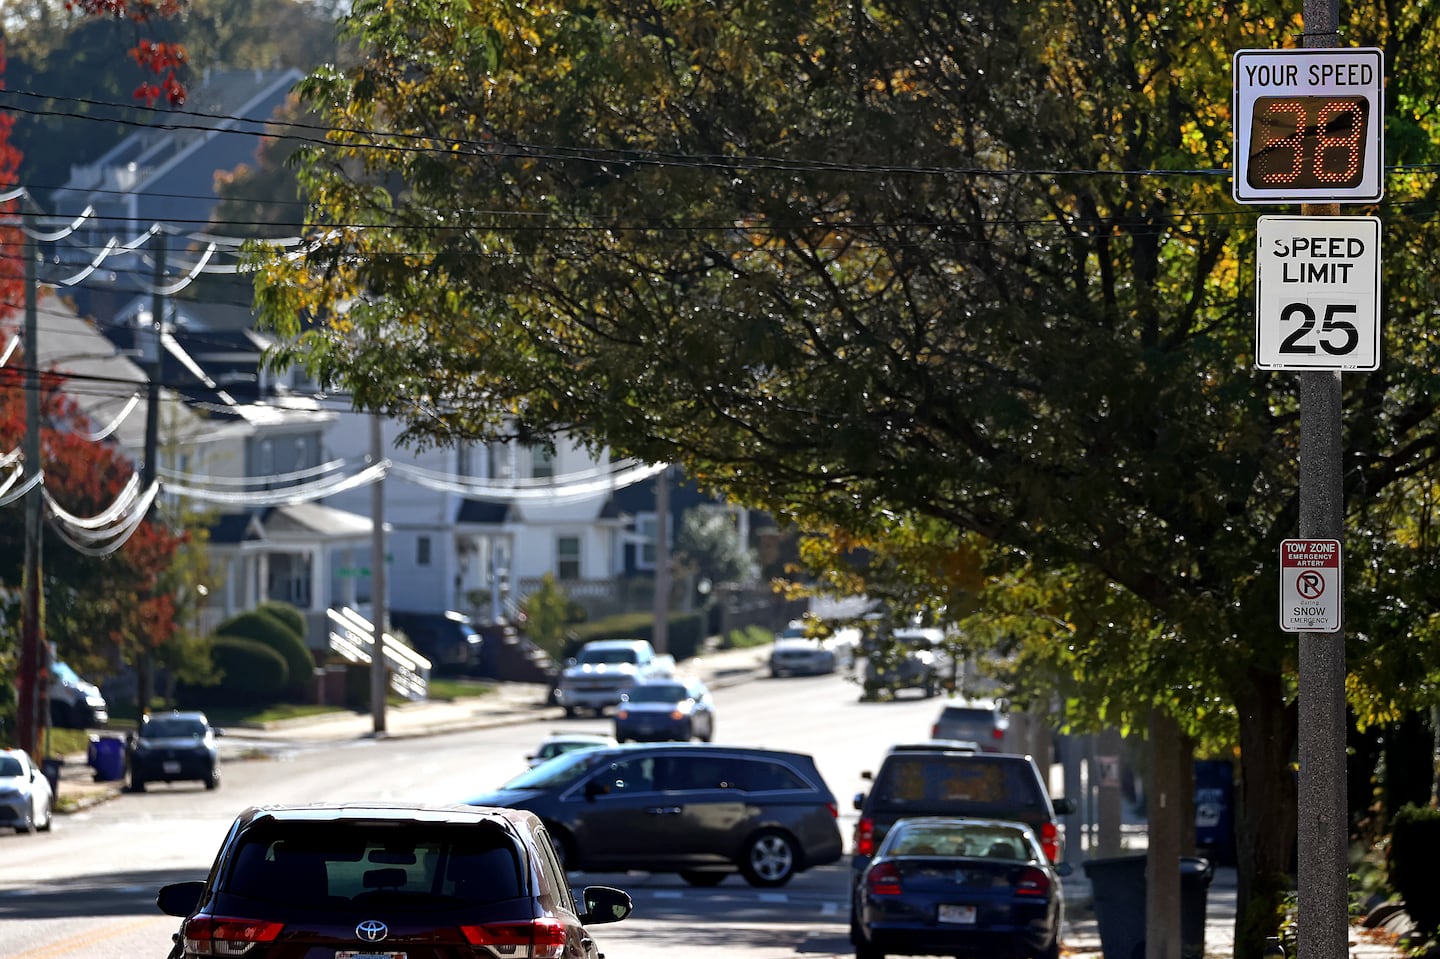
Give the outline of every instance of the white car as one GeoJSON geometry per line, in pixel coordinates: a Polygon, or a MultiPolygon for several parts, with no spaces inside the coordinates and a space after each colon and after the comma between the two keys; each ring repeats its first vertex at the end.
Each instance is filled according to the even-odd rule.
{"type": "Polygon", "coordinates": [[[528,766],[533,767],[560,755],[577,750],[618,745],[615,738],[605,734],[577,732],[557,732],[551,734],[534,752],[526,757],[528,766]]]}
{"type": "Polygon", "coordinates": [[[54,795],[49,781],[25,751],[17,749],[0,750],[0,826],[13,828],[17,833],[29,833],[49,831],[53,823],[54,795]]]}

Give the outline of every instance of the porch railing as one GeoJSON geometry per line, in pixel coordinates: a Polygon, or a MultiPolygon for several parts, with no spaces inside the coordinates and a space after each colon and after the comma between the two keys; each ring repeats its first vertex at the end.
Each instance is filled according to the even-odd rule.
{"type": "MultiPolygon", "coordinates": [[[[398,695],[412,701],[428,699],[428,682],[432,665],[429,660],[399,640],[385,633],[384,654],[390,678],[390,687],[398,695]]],[[[374,625],[351,607],[327,609],[327,617],[330,621],[329,648],[350,662],[370,665],[373,659],[374,639],[374,625]]]]}

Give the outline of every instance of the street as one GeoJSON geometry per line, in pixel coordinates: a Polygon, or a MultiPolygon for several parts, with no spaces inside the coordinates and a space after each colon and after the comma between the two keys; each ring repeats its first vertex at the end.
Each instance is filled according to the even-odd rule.
{"type": "MultiPolygon", "coordinates": [[[[128,794],[58,821],[51,835],[0,835],[0,959],[126,959],[165,956],[177,922],[154,907],[155,890],[168,881],[202,878],[236,812],[248,805],[269,802],[304,802],[345,798],[435,802],[457,801],[501,783],[524,769],[524,756],[552,729],[609,731],[609,719],[547,720],[424,738],[386,740],[247,742],[239,729],[226,737],[227,751],[263,752],[270,757],[227,761],[219,790],[207,793],[198,782],[155,787],[143,794],[128,794]]],[[[736,875],[713,889],[693,889],[673,875],[573,873],[574,886],[598,883],[625,887],[636,898],[635,914],[623,923],[597,928],[596,937],[611,956],[673,956],[680,945],[688,957],[850,956],[846,925],[847,865],[844,861],[802,874],[780,890],[754,889],[736,875]]],[[[863,787],[860,771],[874,768],[890,743],[927,738],[941,701],[905,698],[894,702],[860,703],[858,687],[838,674],[813,678],[761,679],[715,691],[718,742],[787,748],[812,753],[839,803],[841,832],[848,843],[855,819],[850,799],[863,787]]]]}

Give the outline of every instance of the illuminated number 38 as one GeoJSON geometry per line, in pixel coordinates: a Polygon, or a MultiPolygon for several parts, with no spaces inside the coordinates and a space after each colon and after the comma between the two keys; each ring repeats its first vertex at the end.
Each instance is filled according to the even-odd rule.
{"type": "Polygon", "coordinates": [[[1247,179],[1252,188],[1288,187],[1297,189],[1350,188],[1360,184],[1364,173],[1364,156],[1369,108],[1368,97],[1292,96],[1288,97],[1259,97],[1254,101],[1247,179]]]}

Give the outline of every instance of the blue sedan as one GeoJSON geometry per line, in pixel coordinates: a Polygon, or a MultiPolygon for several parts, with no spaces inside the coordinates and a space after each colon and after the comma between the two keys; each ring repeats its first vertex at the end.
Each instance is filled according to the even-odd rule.
{"type": "Polygon", "coordinates": [[[715,708],[708,690],[701,681],[674,678],[653,680],[637,684],[623,697],[614,714],[614,736],[617,741],[688,741],[695,737],[708,743],[714,736],[715,708]]]}
{"type": "Polygon", "coordinates": [[[1071,867],[1051,865],[1030,827],[1017,822],[939,817],[903,819],[895,824],[860,877],[854,892],[851,938],[858,959],[881,959],[888,954],[989,956],[1021,959],[1056,959],[1060,951],[1059,934],[1063,918],[1063,894],[1060,879],[1071,867]]]}

